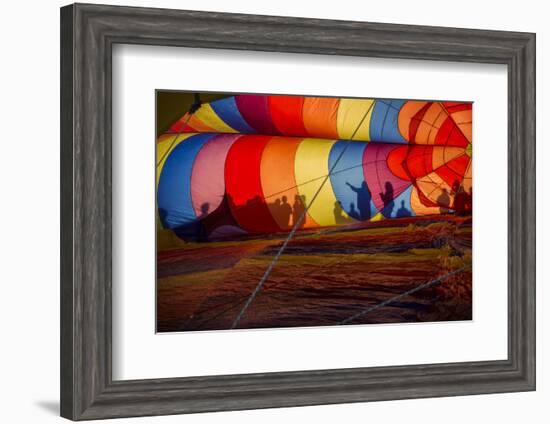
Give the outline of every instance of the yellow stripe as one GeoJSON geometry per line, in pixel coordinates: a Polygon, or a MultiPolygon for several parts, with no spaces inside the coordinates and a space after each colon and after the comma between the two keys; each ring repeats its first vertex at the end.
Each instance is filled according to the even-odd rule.
{"type": "Polygon", "coordinates": [[[340,139],[351,139],[352,135],[354,140],[370,141],[370,123],[372,115],[374,99],[341,99],[339,106],[337,118],[337,130],[340,139]],[[353,135],[358,126],[357,132],[353,135]],[[365,117],[365,112],[368,115],[365,117]]]}
{"type": "Polygon", "coordinates": [[[382,213],[380,212],[379,212],[369,220],[372,222],[375,222],[384,220],[385,219],[382,213]]]}
{"type": "MultiPolygon", "coordinates": [[[[336,140],[306,138],[300,144],[297,150],[295,160],[295,177],[299,192],[301,196],[305,196],[305,205],[308,206],[323,183],[329,172],[328,163],[329,153],[336,140]]],[[[327,226],[336,225],[336,220],[334,214],[334,208],[337,201],[333,191],[330,176],[320,190],[315,200],[308,210],[310,216],[321,226],[327,226]]],[[[348,219],[348,215],[342,210],[343,217],[348,219]]]]}
{"type": "Polygon", "coordinates": [[[203,104],[198,110],[195,114],[195,117],[201,120],[205,124],[213,129],[217,132],[224,133],[237,133],[237,131],[225,123],[215,112],[212,108],[210,104],[203,104]]]}
{"type": "Polygon", "coordinates": [[[177,135],[173,134],[164,134],[159,137],[157,141],[156,150],[156,160],[158,164],[156,171],[156,186],[158,187],[159,178],[164,165],[167,158],[172,150],[183,141],[188,138],[197,134],[195,133],[186,133],[177,135]]]}

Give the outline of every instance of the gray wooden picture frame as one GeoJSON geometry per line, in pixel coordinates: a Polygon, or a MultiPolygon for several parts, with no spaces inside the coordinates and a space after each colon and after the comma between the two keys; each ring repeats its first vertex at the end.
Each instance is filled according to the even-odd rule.
{"type": "Polygon", "coordinates": [[[324,20],[79,4],[61,8],[61,416],[75,420],[279,407],[535,390],[535,34],[525,33],[324,20]],[[505,64],[508,70],[508,221],[509,225],[508,254],[508,360],[361,368],[122,381],[113,381],[111,377],[111,284],[112,203],[111,76],[112,47],[116,43],[266,51],[505,64]]]}

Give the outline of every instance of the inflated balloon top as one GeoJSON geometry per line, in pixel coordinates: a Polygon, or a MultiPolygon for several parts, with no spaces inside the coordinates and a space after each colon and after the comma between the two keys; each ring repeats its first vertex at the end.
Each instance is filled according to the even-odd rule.
{"type": "Polygon", "coordinates": [[[301,228],[347,225],[358,222],[423,215],[470,212],[472,184],[472,103],[263,95],[236,95],[200,105],[176,121],[157,141],[157,204],[162,225],[185,239],[213,239],[243,234],[266,234],[290,230],[296,223],[301,228]]]}

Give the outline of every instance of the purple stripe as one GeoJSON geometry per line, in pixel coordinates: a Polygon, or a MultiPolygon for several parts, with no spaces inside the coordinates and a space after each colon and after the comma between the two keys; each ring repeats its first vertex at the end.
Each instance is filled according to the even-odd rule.
{"type": "Polygon", "coordinates": [[[268,97],[263,95],[239,95],[235,97],[238,108],[241,114],[249,125],[255,129],[257,134],[270,135],[279,135],[279,132],[273,123],[269,109],[268,101],[268,97]]]}

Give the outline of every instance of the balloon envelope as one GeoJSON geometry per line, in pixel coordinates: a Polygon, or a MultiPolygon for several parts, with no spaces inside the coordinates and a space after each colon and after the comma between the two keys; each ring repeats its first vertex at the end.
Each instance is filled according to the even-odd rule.
{"type": "Polygon", "coordinates": [[[471,197],[471,120],[472,105],[468,103],[286,96],[239,95],[225,98],[201,106],[194,115],[185,114],[157,141],[157,202],[161,225],[184,238],[204,239],[247,234],[266,234],[289,230],[300,220],[300,228],[346,225],[373,220],[450,212],[457,194],[471,197]]]}

